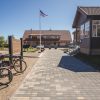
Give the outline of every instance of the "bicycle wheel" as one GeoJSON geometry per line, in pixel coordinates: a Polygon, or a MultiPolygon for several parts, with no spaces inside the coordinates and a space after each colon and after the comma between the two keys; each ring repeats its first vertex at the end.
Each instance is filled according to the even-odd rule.
{"type": "Polygon", "coordinates": [[[25,61],[21,59],[17,59],[14,64],[14,68],[17,73],[22,73],[26,70],[27,66],[26,62],[25,61]]]}
{"type": "Polygon", "coordinates": [[[1,69],[0,67],[0,83],[1,85],[5,85],[9,84],[12,80],[13,79],[13,75],[11,71],[12,70],[7,69],[9,68],[2,67],[1,69]]]}

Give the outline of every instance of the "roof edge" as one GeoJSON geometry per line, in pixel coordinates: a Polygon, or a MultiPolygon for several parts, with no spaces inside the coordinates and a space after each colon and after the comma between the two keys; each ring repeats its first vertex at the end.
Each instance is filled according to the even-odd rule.
{"type": "Polygon", "coordinates": [[[84,14],[88,15],[81,7],[80,5],[79,8],[83,13],[86,13],[84,14]]]}

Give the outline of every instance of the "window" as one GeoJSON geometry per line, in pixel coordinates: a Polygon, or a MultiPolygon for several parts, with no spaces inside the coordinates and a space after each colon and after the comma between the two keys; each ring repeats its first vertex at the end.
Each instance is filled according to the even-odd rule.
{"type": "Polygon", "coordinates": [[[32,39],[34,37],[31,35],[29,35],[29,38],[32,39]]]}
{"type": "Polygon", "coordinates": [[[46,39],[46,36],[43,36],[44,39],[46,39]]]}
{"type": "Polygon", "coordinates": [[[55,39],[57,37],[52,35],[51,38],[51,39],[55,39]]]}
{"type": "Polygon", "coordinates": [[[92,36],[95,37],[96,37],[96,32],[97,34],[96,29],[96,25],[93,25],[92,28],[92,36]]]}
{"type": "Polygon", "coordinates": [[[85,31],[84,29],[85,33],[84,31],[85,36],[83,37],[89,37],[90,29],[90,24],[88,20],[85,24],[85,31]]]}
{"type": "Polygon", "coordinates": [[[100,24],[100,20],[93,20],[92,23],[98,25],[96,24],[100,24]]]}
{"type": "Polygon", "coordinates": [[[81,24],[81,29],[80,38],[81,40],[85,38],[89,38],[90,30],[90,21],[85,22],[82,26],[81,24]]]}
{"type": "Polygon", "coordinates": [[[84,37],[84,25],[85,24],[81,25],[81,28],[80,39],[83,39],[84,37]]]}
{"type": "Polygon", "coordinates": [[[55,37],[58,39],[61,37],[59,36],[55,37]]]}
{"type": "Polygon", "coordinates": [[[97,26],[97,36],[100,36],[100,24],[98,25],[97,26]]]}
{"type": "Polygon", "coordinates": [[[95,37],[100,37],[100,20],[93,20],[92,23],[92,36],[95,37]]]}
{"type": "Polygon", "coordinates": [[[40,39],[40,36],[37,36],[37,39],[40,39]]]}

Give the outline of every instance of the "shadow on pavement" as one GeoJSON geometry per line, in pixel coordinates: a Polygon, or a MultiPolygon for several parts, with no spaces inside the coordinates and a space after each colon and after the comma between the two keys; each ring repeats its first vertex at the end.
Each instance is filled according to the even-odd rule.
{"type": "Polygon", "coordinates": [[[17,76],[22,74],[23,73],[18,73],[16,72],[12,74],[15,76],[17,76]]]}
{"type": "Polygon", "coordinates": [[[0,83],[0,90],[7,88],[9,85],[1,85],[0,83]]]}
{"type": "Polygon", "coordinates": [[[58,66],[59,67],[69,70],[75,72],[96,72],[96,68],[95,70],[92,66],[90,66],[83,62],[79,60],[72,56],[62,56],[62,57],[58,66]]]}
{"type": "Polygon", "coordinates": [[[40,57],[34,56],[24,56],[22,57],[31,58],[38,58],[40,57]]]}

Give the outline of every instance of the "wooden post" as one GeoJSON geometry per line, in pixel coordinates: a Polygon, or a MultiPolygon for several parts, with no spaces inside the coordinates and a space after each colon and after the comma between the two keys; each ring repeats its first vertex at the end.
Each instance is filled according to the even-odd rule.
{"type": "Polygon", "coordinates": [[[92,18],[90,21],[90,37],[89,35],[90,40],[89,51],[89,55],[93,54],[92,53],[92,18]]]}
{"type": "Polygon", "coordinates": [[[78,31],[76,27],[75,38],[76,36],[76,45],[77,43],[77,37],[78,31]]]}
{"type": "Polygon", "coordinates": [[[23,57],[23,40],[24,39],[20,38],[21,44],[21,52],[20,53],[22,59],[23,57]]]}
{"type": "Polygon", "coordinates": [[[13,49],[12,40],[12,36],[8,36],[9,49],[9,60],[12,65],[12,63],[13,58],[12,60],[13,53],[13,49]]]}

